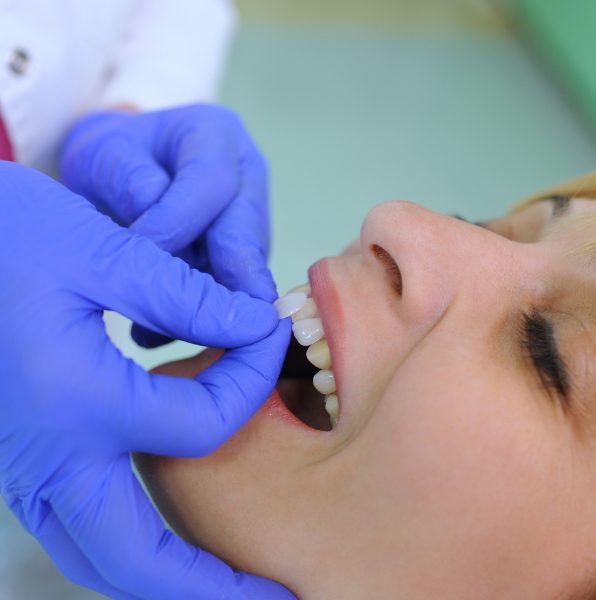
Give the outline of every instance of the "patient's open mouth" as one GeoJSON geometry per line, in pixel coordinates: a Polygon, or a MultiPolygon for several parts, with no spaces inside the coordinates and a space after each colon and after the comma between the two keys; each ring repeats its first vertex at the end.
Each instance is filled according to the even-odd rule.
{"type": "Polygon", "coordinates": [[[305,350],[296,340],[292,339],[277,386],[277,390],[284,404],[297,418],[310,427],[320,430],[327,431],[333,429],[329,414],[325,411],[325,396],[318,391],[313,385],[313,378],[317,370],[306,358],[305,350]]]}
{"type": "Polygon", "coordinates": [[[335,427],[339,414],[339,408],[334,375],[331,369],[331,358],[329,349],[315,302],[310,296],[310,288],[307,284],[294,289],[275,303],[281,317],[292,316],[294,335],[287,353],[277,389],[284,404],[294,415],[307,425],[316,429],[327,431],[335,427]]]}

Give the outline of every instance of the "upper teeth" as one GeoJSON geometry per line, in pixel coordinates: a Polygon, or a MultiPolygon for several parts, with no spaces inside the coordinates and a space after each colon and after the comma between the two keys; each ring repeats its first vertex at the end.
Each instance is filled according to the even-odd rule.
{"type": "Polygon", "coordinates": [[[326,395],[334,393],[336,390],[335,379],[332,371],[328,370],[320,370],[314,375],[313,380],[313,384],[316,389],[321,393],[326,395]]]}
{"type": "Polygon", "coordinates": [[[338,419],[339,410],[338,399],[337,395],[331,394],[326,396],[325,401],[325,407],[327,412],[330,416],[332,427],[335,427],[338,419]]]}
{"type": "Polygon", "coordinates": [[[331,360],[329,346],[325,338],[323,338],[313,344],[307,349],[306,354],[307,359],[315,366],[325,370],[330,369],[331,365],[331,360]]]}
{"type": "Polygon", "coordinates": [[[321,319],[317,318],[309,318],[297,321],[292,325],[292,329],[297,340],[302,346],[309,346],[320,340],[324,335],[321,319]]]}
{"type": "Polygon", "coordinates": [[[278,313],[280,319],[282,319],[293,315],[299,312],[304,306],[307,300],[307,296],[302,292],[292,292],[278,299],[273,303],[278,313]]]}
{"type": "Polygon", "coordinates": [[[310,296],[311,290],[309,285],[305,284],[294,289],[274,303],[281,318],[291,316],[293,323],[292,327],[295,338],[302,346],[307,346],[306,357],[312,364],[320,369],[313,377],[313,385],[321,394],[325,395],[325,407],[329,417],[334,428],[338,420],[339,408],[334,374],[331,370],[331,358],[328,344],[325,338],[321,320],[318,317],[318,311],[315,301],[310,296]]]}
{"type": "Polygon", "coordinates": [[[312,298],[307,298],[303,306],[297,311],[292,315],[292,321],[295,322],[304,319],[311,318],[317,315],[317,306],[312,298]]]}

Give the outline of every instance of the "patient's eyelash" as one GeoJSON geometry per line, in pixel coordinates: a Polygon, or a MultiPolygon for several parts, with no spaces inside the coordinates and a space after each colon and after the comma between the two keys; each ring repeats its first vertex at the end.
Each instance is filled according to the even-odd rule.
{"type": "Polygon", "coordinates": [[[487,228],[487,227],[484,223],[479,221],[473,222],[458,214],[453,213],[448,216],[452,216],[451,217],[464,222],[475,225],[482,228],[487,228]]]}
{"type": "Polygon", "coordinates": [[[557,348],[553,327],[551,322],[538,313],[523,314],[521,326],[522,340],[525,349],[531,360],[546,391],[550,393],[555,392],[560,400],[566,404],[570,386],[568,373],[564,362],[557,348]]]}

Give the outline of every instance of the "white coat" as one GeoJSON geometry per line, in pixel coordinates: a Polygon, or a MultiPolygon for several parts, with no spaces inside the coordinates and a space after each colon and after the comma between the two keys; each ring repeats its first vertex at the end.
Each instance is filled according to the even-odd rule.
{"type": "Polygon", "coordinates": [[[55,171],[57,151],[65,134],[76,119],[87,111],[115,104],[134,104],[145,111],[194,102],[214,101],[225,56],[235,25],[235,14],[231,0],[0,0],[0,109],[17,161],[50,173],[55,171]]]}

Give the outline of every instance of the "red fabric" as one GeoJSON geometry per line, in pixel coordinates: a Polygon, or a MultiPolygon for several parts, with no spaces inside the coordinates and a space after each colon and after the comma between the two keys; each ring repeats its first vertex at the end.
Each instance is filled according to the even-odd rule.
{"type": "Polygon", "coordinates": [[[8,134],[1,116],[0,114],[0,160],[14,160],[14,156],[12,150],[12,148],[8,134]]]}

